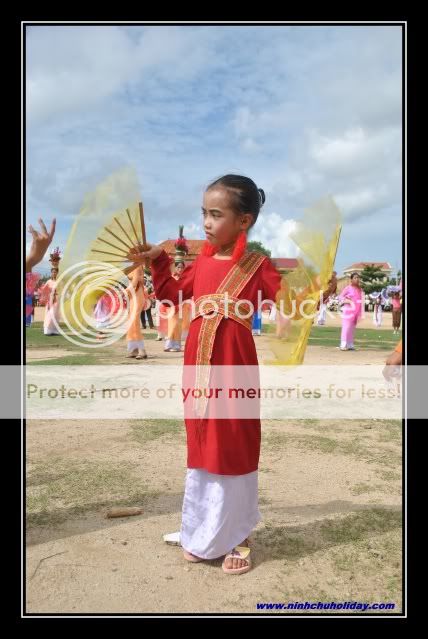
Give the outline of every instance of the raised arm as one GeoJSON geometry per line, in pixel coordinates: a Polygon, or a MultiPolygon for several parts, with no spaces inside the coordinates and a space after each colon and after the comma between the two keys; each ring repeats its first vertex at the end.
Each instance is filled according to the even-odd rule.
{"type": "Polygon", "coordinates": [[[55,231],[56,221],[55,217],[52,221],[49,233],[42,219],[40,217],[39,222],[42,231],[36,231],[30,224],[29,231],[32,235],[33,239],[28,256],[26,258],[26,273],[31,272],[33,267],[37,265],[43,258],[48,248],[52,241],[55,231]]]}
{"type": "Polygon", "coordinates": [[[196,260],[186,267],[178,280],[173,277],[170,270],[170,261],[166,252],[164,250],[156,259],[152,260],[151,267],[152,277],[157,300],[169,300],[176,306],[180,301],[191,298],[193,294],[193,288],[196,266],[196,260]]]}

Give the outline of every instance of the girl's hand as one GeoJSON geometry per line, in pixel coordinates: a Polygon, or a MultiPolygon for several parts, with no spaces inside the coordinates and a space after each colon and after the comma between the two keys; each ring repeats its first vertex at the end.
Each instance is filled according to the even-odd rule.
{"type": "Polygon", "coordinates": [[[41,228],[41,232],[36,230],[29,224],[29,232],[32,234],[33,238],[29,253],[26,259],[26,272],[30,272],[34,266],[38,264],[43,258],[48,248],[52,241],[55,232],[56,222],[55,217],[52,221],[49,233],[43,221],[40,217],[39,222],[41,228]]]}
{"type": "Polygon", "coordinates": [[[135,247],[130,250],[127,257],[133,262],[137,264],[143,263],[147,259],[153,260],[157,258],[163,252],[163,248],[159,246],[146,243],[146,250],[141,252],[139,248],[135,247]]]}

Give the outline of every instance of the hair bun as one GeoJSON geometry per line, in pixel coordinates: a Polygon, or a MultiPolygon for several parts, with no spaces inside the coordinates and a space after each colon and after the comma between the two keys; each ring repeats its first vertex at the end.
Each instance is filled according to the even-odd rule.
{"type": "Polygon", "coordinates": [[[259,188],[258,189],[260,200],[260,206],[264,206],[263,205],[265,202],[265,194],[263,189],[259,188]]]}

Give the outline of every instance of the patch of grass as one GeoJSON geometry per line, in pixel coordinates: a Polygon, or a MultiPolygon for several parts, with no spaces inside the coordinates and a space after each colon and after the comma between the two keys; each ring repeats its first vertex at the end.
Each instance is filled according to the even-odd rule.
{"type": "MultiPolygon", "coordinates": [[[[393,334],[392,327],[390,330],[386,329],[380,330],[373,328],[357,328],[355,332],[355,338],[364,341],[377,343],[379,341],[385,342],[398,343],[397,336],[393,334]]],[[[340,326],[334,327],[323,327],[313,326],[310,335],[311,338],[336,338],[340,340],[341,328],[340,326]]]]}
{"type": "MultiPolygon", "coordinates": [[[[398,528],[377,534],[367,536],[355,541],[337,546],[333,543],[327,544],[317,538],[315,525],[314,527],[315,547],[319,555],[306,558],[296,564],[289,561],[284,562],[278,587],[282,594],[278,601],[315,601],[328,602],[345,600],[374,602],[379,601],[396,603],[395,613],[401,609],[401,549],[400,532],[398,528]],[[319,578],[299,587],[299,574],[304,572],[308,576],[308,570],[319,578]],[[332,572],[326,573],[324,566],[326,561],[331,563],[332,572]],[[322,562],[321,567],[318,561],[318,557],[322,562]]],[[[292,612],[305,612],[304,610],[296,610],[292,612]]],[[[311,614],[310,610],[305,613],[311,614]]]]}
{"type": "Polygon", "coordinates": [[[347,543],[356,541],[370,534],[382,533],[401,526],[401,514],[400,512],[382,508],[372,508],[348,516],[344,518],[331,520],[322,523],[320,530],[322,536],[327,542],[340,543],[347,543]]]}
{"type": "Polygon", "coordinates": [[[401,480],[401,474],[400,474],[393,471],[375,470],[376,474],[380,476],[380,478],[384,480],[385,481],[392,481],[401,480]]]}
{"type": "MultiPolygon", "coordinates": [[[[347,544],[354,548],[356,544],[361,544],[363,554],[367,554],[368,542],[373,545],[373,538],[379,539],[379,535],[393,536],[395,540],[400,531],[401,523],[401,513],[388,508],[372,508],[347,515],[342,517],[313,522],[304,526],[273,526],[270,522],[266,523],[264,528],[254,533],[254,539],[268,557],[289,561],[297,561],[320,551],[324,553],[331,547],[338,545],[347,544]]],[[[389,549],[385,545],[385,554],[397,552],[397,541],[394,547],[391,542],[389,549]]]]}
{"type": "Polygon", "coordinates": [[[340,453],[345,455],[349,455],[359,459],[366,459],[374,457],[375,451],[372,449],[370,449],[363,445],[358,437],[355,437],[347,441],[340,442],[340,453]]]}
{"type": "MultiPolygon", "coordinates": [[[[357,420],[358,428],[353,430],[331,425],[318,427],[313,424],[322,420],[304,420],[306,427],[320,432],[321,434],[304,433],[296,435],[278,431],[264,432],[262,444],[263,450],[272,451],[282,450],[292,447],[302,450],[308,450],[323,453],[349,456],[369,464],[373,464],[387,467],[387,470],[394,471],[401,466],[401,453],[392,449],[374,445],[370,436],[363,437],[366,431],[360,429],[364,424],[357,420]],[[331,432],[329,437],[324,435],[325,431],[333,431],[347,436],[335,438],[331,432]]],[[[401,428],[401,422],[397,420],[381,420],[375,423],[385,428],[388,435],[388,442],[400,444],[396,434],[401,428]]]]}
{"type": "Polygon", "coordinates": [[[67,366],[78,365],[95,365],[99,363],[100,358],[91,353],[86,355],[73,355],[47,359],[33,360],[26,363],[30,366],[37,365],[67,366]]]}
{"type": "MultiPolygon", "coordinates": [[[[25,343],[27,348],[61,348],[67,350],[76,350],[76,346],[70,342],[62,335],[56,335],[46,336],[43,332],[43,322],[37,322],[25,330],[25,343]]],[[[60,326],[63,330],[64,328],[60,322],[60,326]]]]}
{"type": "Polygon", "coordinates": [[[291,440],[291,436],[284,433],[276,432],[271,433],[266,433],[262,434],[262,444],[263,450],[271,450],[279,448],[283,449],[288,446],[291,440]]]}
{"type": "Polygon", "coordinates": [[[328,430],[332,428],[327,424],[324,422],[327,420],[312,419],[305,418],[298,421],[300,427],[308,428],[319,431],[328,430]]]}
{"type": "MultiPolygon", "coordinates": [[[[26,348],[30,351],[33,356],[37,354],[38,349],[42,351],[46,349],[72,351],[73,355],[61,355],[57,358],[53,358],[36,360],[32,359],[27,362],[28,365],[36,364],[45,365],[89,365],[109,363],[116,364],[126,356],[126,340],[123,338],[112,344],[108,345],[99,344],[99,348],[89,349],[83,345],[79,345],[69,341],[66,337],[70,332],[66,329],[65,325],[60,324],[60,327],[64,330],[65,336],[60,335],[47,336],[43,334],[43,322],[37,322],[30,327],[26,329],[25,338],[26,348]]],[[[145,333],[143,330],[143,336],[144,340],[152,341],[156,339],[157,333],[145,333]]],[[[83,333],[80,337],[87,337],[93,339],[93,334],[87,334],[83,333]]]]}
{"type": "Polygon", "coordinates": [[[45,462],[33,463],[27,473],[27,526],[56,524],[78,515],[111,505],[139,505],[154,493],[148,492],[145,485],[139,481],[133,473],[134,465],[129,463],[103,463],[84,460],[76,461],[58,457],[45,462]]]}
{"type": "Polygon", "coordinates": [[[299,423],[301,423],[305,426],[316,426],[320,424],[321,420],[315,419],[304,419],[299,423]]]}
{"type": "Polygon", "coordinates": [[[372,455],[368,458],[366,460],[368,464],[375,464],[390,467],[388,468],[394,469],[399,468],[402,462],[401,455],[391,451],[381,450],[378,449],[373,451],[372,455]]]}
{"type": "Polygon", "coordinates": [[[131,424],[132,438],[139,443],[144,443],[164,437],[175,437],[180,436],[184,437],[185,431],[183,422],[179,420],[171,420],[164,419],[160,420],[133,420],[131,424]]]}
{"type": "Polygon", "coordinates": [[[338,579],[338,587],[341,591],[345,582],[347,589],[352,590],[352,599],[392,602],[396,604],[397,608],[401,608],[402,590],[401,585],[401,542],[399,530],[392,530],[380,535],[368,537],[345,546],[341,546],[339,550],[331,552],[332,567],[338,579]]]}
{"type": "Polygon", "coordinates": [[[291,445],[301,449],[318,451],[328,453],[335,451],[339,445],[338,442],[330,438],[316,435],[291,435],[283,433],[270,433],[265,435],[263,441],[263,446],[270,450],[275,449],[280,447],[283,448],[291,445]]]}
{"type": "Polygon", "coordinates": [[[381,425],[382,428],[379,434],[379,441],[382,442],[401,441],[402,435],[402,426],[401,421],[397,420],[383,421],[381,425]]]}
{"type": "Polygon", "coordinates": [[[357,566],[358,562],[359,554],[355,551],[355,547],[352,547],[344,549],[341,548],[341,552],[335,552],[332,557],[332,561],[333,565],[337,572],[353,572],[357,566]]]}
{"type": "Polygon", "coordinates": [[[381,486],[375,484],[371,484],[363,482],[361,482],[354,485],[350,490],[351,494],[355,495],[366,494],[371,492],[375,492],[379,491],[384,492],[381,486]]]}
{"type": "Polygon", "coordinates": [[[377,574],[383,569],[386,556],[390,558],[389,564],[389,568],[394,571],[401,568],[401,546],[398,531],[392,531],[373,538],[359,540],[344,547],[342,546],[339,551],[334,550],[331,554],[331,559],[334,567],[338,573],[348,572],[353,575],[357,574],[369,576],[377,574]]]}
{"type": "Polygon", "coordinates": [[[387,592],[390,597],[392,601],[399,600],[400,596],[397,596],[397,593],[400,593],[402,585],[402,580],[401,575],[394,575],[387,578],[385,585],[387,592]]]}
{"type": "Polygon", "coordinates": [[[338,448],[339,444],[340,443],[335,440],[327,437],[310,435],[311,436],[306,436],[296,437],[296,442],[300,448],[316,451],[320,451],[324,453],[330,453],[334,451],[338,448]]]}
{"type": "Polygon", "coordinates": [[[274,555],[279,555],[283,558],[289,561],[295,561],[308,554],[316,549],[313,543],[306,541],[302,535],[295,532],[284,526],[273,527],[269,525],[265,525],[265,529],[257,532],[255,536],[257,542],[263,547],[272,550],[274,555]]]}
{"type": "MultiPolygon", "coordinates": [[[[368,350],[372,349],[381,350],[393,350],[398,342],[397,336],[393,335],[393,330],[381,330],[365,328],[357,328],[355,332],[355,345],[362,350],[368,350]]],[[[339,345],[340,339],[341,327],[321,327],[313,326],[309,338],[309,345],[319,345],[331,348],[339,345]]]]}

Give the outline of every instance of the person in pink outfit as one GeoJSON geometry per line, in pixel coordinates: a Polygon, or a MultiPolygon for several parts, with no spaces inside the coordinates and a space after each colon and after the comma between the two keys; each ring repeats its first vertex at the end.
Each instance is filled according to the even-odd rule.
{"type": "Polygon", "coordinates": [[[33,310],[33,295],[36,287],[41,277],[39,273],[32,272],[33,267],[40,263],[43,259],[48,248],[52,241],[55,232],[56,222],[54,217],[49,232],[42,219],[39,217],[39,222],[41,231],[37,231],[30,225],[28,229],[32,236],[32,243],[28,254],[26,257],[26,289],[25,304],[26,326],[31,326],[31,318],[33,310]]]}
{"type": "Polygon", "coordinates": [[[398,335],[399,331],[401,322],[401,306],[400,293],[397,292],[392,295],[392,315],[393,333],[398,335]]]}
{"type": "Polygon", "coordinates": [[[40,289],[40,301],[45,307],[44,330],[44,335],[59,335],[58,327],[60,318],[59,305],[56,290],[56,282],[58,275],[58,268],[55,267],[51,269],[51,277],[40,289]]]}
{"type": "Polygon", "coordinates": [[[339,300],[342,304],[342,324],[341,339],[340,350],[356,350],[354,346],[354,335],[356,326],[358,321],[362,316],[364,300],[364,292],[360,286],[360,278],[358,273],[355,272],[351,274],[351,284],[345,287],[339,296],[339,300]]]}

